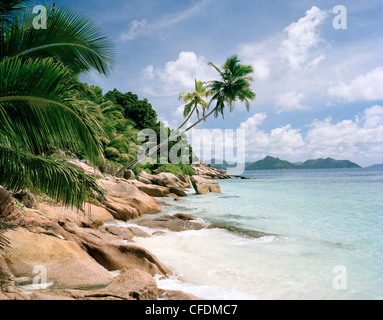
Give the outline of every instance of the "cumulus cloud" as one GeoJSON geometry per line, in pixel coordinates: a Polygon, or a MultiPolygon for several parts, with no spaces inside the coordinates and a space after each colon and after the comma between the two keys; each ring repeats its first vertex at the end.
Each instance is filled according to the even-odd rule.
{"type": "Polygon", "coordinates": [[[284,158],[291,161],[301,161],[309,158],[330,157],[338,159],[349,159],[357,162],[361,161],[362,163],[371,159],[383,159],[383,106],[375,105],[365,110],[362,115],[358,115],[353,119],[348,119],[340,121],[335,121],[330,117],[323,120],[315,120],[309,124],[307,133],[303,134],[300,129],[294,128],[289,124],[273,129],[268,132],[261,129],[262,126],[267,117],[266,113],[257,113],[240,124],[240,129],[246,130],[246,151],[249,158],[253,160],[269,155],[284,158]]]}
{"type": "Polygon", "coordinates": [[[184,51],[179,53],[177,61],[168,61],[163,68],[155,68],[150,65],[143,69],[142,74],[145,79],[157,80],[157,90],[159,95],[173,95],[177,94],[181,91],[186,91],[194,89],[194,81],[196,77],[199,80],[206,81],[211,80],[217,77],[215,70],[207,64],[208,62],[204,56],[197,56],[197,54],[191,51],[184,51]]]}
{"type": "Polygon", "coordinates": [[[302,152],[298,150],[305,145],[299,129],[294,129],[289,124],[282,127],[273,129],[268,133],[260,129],[260,127],[268,116],[264,113],[257,113],[240,124],[239,129],[243,129],[246,130],[246,151],[252,158],[255,155],[263,154],[272,155],[294,156],[302,152]]]}
{"type": "MultiPolygon", "coordinates": [[[[321,40],[318,30],[318,26],[323,22],[327,15],[326,11],[324,11],[315,6],[313,6],[310,10],[306,11],[305,16],[284,29],[284,32],[287,33],[287,38],[282,43],[280,50],[281,56],[287,60],[290,66],[294,69],[300,68],[310,59],[310,52],[312,48],[316,47],[321,40]]],[[[314,60],[318,61],[316,56],[314,60]]]]}
{"type": "Polygon", "coordinates": [[[341,83],[340,85],[330,88],[328,91],[330,95],[345,99],[349,101],[363,100],[368,101],[379,100],[383,99],[383,67],[381,66],[363,75],[361,75],[352,80],[350,84],[341,83]]]}
{"type": "Polygon", "coordinates": [[[322,10],[314,5],[310,10],[306,11],[305,16],[285,28],[282,33],[276,35],[260,43],[249,43],[243,44],[240,48],[240,52],[243,57],[253,65],[256,77],[262,80],[269,79],[272,75],[272,71],[276,76],[280,76],[288,72],[311,70],[315,69],[326,56],[322,53],[314,52],[314,48],[318,47],[319,43],[324,40],[320,36],[320,32],[319,27],[324,21],[327,15],[326,11],[322,10]]]}
{"type": "Polygon", "coordinates": [[[332,118],[328,118],[322,121],[313,121],[307,134],[306,141],[308,150],[312,151],[315,156],[334,156],[346,158],[349,157],[362,157],[366,158],[377,157],[382,157],[383,153],[383,106],[376,105],[365,110],[362,116],[356,116],[354,120],[346,120],[334,122],[332,118]]]}

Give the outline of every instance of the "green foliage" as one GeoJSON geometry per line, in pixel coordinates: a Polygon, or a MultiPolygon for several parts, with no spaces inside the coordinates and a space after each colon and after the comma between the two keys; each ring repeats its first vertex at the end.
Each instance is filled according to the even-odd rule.
{"type": "Polygon", "coordinates": [[[189,166],[191,165],[183,164],[176,164],[178,165],[172,164],[163,164],[165,165],[161,165],[157,168],[152,171],[154,173],[168,172],[173,174],[176,175],[180,174],[187,175],[195,175],[196,173],[194,169],[189,166]]]}
{"type": "Polygon", "coordinates": [[[77,74],[83,72],[95,70],[101,74],[106,75],[110,73],[114,64],[114,48],[110,38],[106,36],[94,22],[84,16],[80,15],[74,10],[64,7],[56,8],[54,11],[50,5],[47,9],[47,29],[35,29],[32,22],[35,16],[32,12],[32,7],[22,11],[19,16],[14,17],[10,28],[2,28],[2,33],[3,37],[0,52],[1,60],[5,57],[12,58],[19,57],[25,59],[27,58],[38,59],[46,57],[54,57],[63,66],[67,67],[77,74]]]}
{"type": "Polygon", "coordinates": [[[117,104],[123,107],[124,113],[124,117],[132,120],[136,123],[136,128],[140,130],[149,128],[150,129],[155,129],[157,126],[157,114],[150,104],[147,99],[140,100],[137,95],[130,92],[124,94],[120,92],[116,89],[112,90],[105,94],[105,99],[112,101],[117,104]]]}
{"type": "Polygon", "coordinates": [[[117,159],[120,157],[120,152],[115,148],[111,147],[107,147],[105,150],[105,154],[108,159],[116,160],[117,159]]]}
{"type": "Polygon", "coordinates": [[[76,74],[86,71],[95,70],[105,75],[109,73],[113,64],[113,51],[111,42],[93,22],[74,11],[64,8],[48,9],[47,29],[35,29],[32,24],[32,10],[19,10],[23,1],[9,1],[8,4],[1,3],[0,38],[0,184],[11,190],[29,189],[33,191],[40,191],[69,206],[81,207],[84,201],[93,197],[102,198],[102,193],[94,178],[58,162],[44,158],[40,155],[59,148],[72,151],[81,150],[94,166],[103,162],[103,152],[98,137],[100,129],[97,125],[97,116],[91,116],[90,110],[77,106],[74,100],[75,93],[84,89],[76,74]]]}
{"type": "Polygon", "coordinates": [[[182,164],[181,167],[182,172],[184,175],[188,175],[192,176],[196,174],[195,170],[189,165],[187,164],[182,164]]]}
{"type": "Polygon", "coordinates": [[[180,166],[178,165],[170,164],[166,164],[164,165],[160,165],[156,170],[155,168],[154,173],[168,172],[173,174],[175,175],[179,174],[183,174],[183,172],[180,166]]]}

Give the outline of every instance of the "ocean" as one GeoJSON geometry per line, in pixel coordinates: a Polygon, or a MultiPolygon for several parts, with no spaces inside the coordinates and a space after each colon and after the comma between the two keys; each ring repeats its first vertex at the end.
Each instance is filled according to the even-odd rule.
{"type": "Polygon", "coordinates": [[[158,286],[163,289],[182,290],[204,299],[223,300],[281,300],[300,299],[335,300],[383,299],[383,170],[371,169],[324,169],[313,170],[248,171],[243,174],[251,180],[232,179],[219,181],[223,193],[198,195],[191,190],[184,202],[169,201],[174,207],[165,208],[164,214],[181,213],[191,214],[203,223],[219,225],[220,228],[174,232],[169,231],[149,238],[134,238],[137,244],[150,250],[177,275],[167,279],[157,279],[158,286]]]}

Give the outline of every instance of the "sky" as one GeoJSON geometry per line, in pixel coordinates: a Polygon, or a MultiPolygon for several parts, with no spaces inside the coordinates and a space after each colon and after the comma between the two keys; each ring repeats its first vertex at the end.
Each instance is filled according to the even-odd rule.
{"type": "MultiPolygon", "coordinates": [[[[237,103],[233,112],[225,111],[225,117],[211,118],[200,124],[190,136],[205,139],[209,134],[225,146],[223,154],[230,158],[230,146],[234,145],[235,152],[241,150],[248,162],[259,160],[268,155],[294,162],[330,157],[341,160],[348,159],[364,167],[383,162],[383,2],[379,0],[362,1],[354,0],[333,1],[237,0],[56,0],[57,5],[64,4],[91,18],[112,38],[115,45],[117,62],[114,72],[107,78],[92,73],[81,76],[83,81],[100,86],[106,92],[115,88],[122,92],[135,92],[141,99],[147,98],[157,112],[160,120],[174,128],[183,121],[183,102],[178,100],[179,91],[193,91],[194,78],[206,81],[218,79],[218,74],[207,62],[222,66],[228,57],[237,54],[242,64],[251,64],[254,69],[252,88],[257,95],[249,113],[242,103],[237,103]]],[[[205,147],[196,142],[196,152],[203,152],[205,147]]],[[[201,158],[209,157],[208,153],[201,158]]]]}

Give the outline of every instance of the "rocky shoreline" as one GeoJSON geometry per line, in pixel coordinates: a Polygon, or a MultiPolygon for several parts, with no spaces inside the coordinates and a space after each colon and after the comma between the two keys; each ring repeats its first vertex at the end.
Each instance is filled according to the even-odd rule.
{"type": "MultiPolygon", "coordinates": [[[[132,172],[127,172],[123,178],[116,178],[110,175],[102,176],[99,182],[105,191],[106,199],[104,203],[87,203],[82,210],[72,210],[56,204],[42,202],[37,205],[32,194],[25,193],[19,200],[26,206],[22,208],[15,206],[6,209],[8,213],[5,220],[0,209],[0,219],[18,226],[4,234],[8,239],[12,249],[0,256],[0,265],[3,274],[0,278],[0,300],[10,299],[31,300],[152,300],[160,299],[171,300],[193,300],[199,298],[183,292],[158,289],[154,276],[169,277],[174,273],[166,267],[149,251],[136,245],[134,239],[138,237],[148,237],[157,235],[164,229],[179,232],[192,229],[197,230],[208,227],[195,220],[192,216],[182,213],[171,215],[162,214],[164,205],[170,205],[157,198],[172,198],[176,201],[183,201],[189,191],[201,194],[209,192],[221,192],[219,184],[215,179],[226,176],[220,171],[204,166],[192,177],[167,173],[152,175],[141,172],[137,180],[132,172]],[[112,224],[117,221],[131,221],[136,225],[125,228],[112,224]]],[[[100,175],[85,164],[78,161],[72,161],[71,165],[80,167],[88,173],[100,175]]]]}

